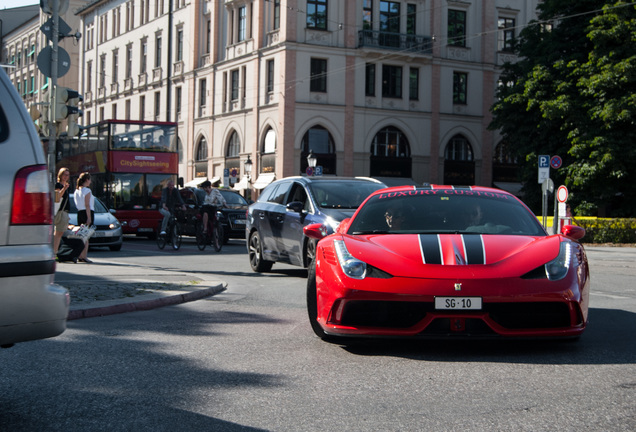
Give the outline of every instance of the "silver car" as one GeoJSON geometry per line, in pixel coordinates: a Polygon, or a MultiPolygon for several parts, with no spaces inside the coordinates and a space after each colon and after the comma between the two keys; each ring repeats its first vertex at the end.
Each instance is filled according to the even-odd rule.
{"type": "MultiPolygon", "coordinates": [[[[89,247],[107,247],[113,251],[119,251],[123,243],[123,233],[121,225],[117,218],[113,215],[99,199],[95,197],[94,224],[96,229],[89,241],[89,247]]],[[[71,229],[77,225],[77,210],[73,198],[69,202],[70,206],[69,217],[69,229],[64,233],[63,238],[71,234],[71,229]]]]}
{"type": "Polygon", "coordinates": [[[3,68],[0,72],[0,150],[3,155],[0,161],[0,347],[9,347],[18,342],[41,339],[59,335],[65,330],[70,300],[67,290],[54,283],[55,263],[52,248],[52,197],[45,155],[32,121],[23,103],[3,68]]]}

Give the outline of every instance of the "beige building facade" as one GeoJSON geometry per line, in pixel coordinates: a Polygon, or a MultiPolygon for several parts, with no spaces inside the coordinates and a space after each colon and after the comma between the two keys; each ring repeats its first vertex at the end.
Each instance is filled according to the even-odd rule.
{"type": "Polygon", "coordinates": [[[261,188],[273,179],[305,173],[310,150],[318,159],[323,175],[413,178],[417,182],[494,185],[506,188],[514,181],[514,165],[497,133],[487,130],[501,66],[507,61],[516,61],[510,45],[521,29],[536,16],[537,0],[418,0],[396,1],[362,0],[95,0],[76,9],[81,34],[76,87],[84,96],[82,124],[86,125],[107,119],[178,121],[180,141],[180,174],[187,182],[195,178],[217,178],[238,188],[261,188]],[[254,163],[248,184],[244,165],[248,158],[254,163]]]}

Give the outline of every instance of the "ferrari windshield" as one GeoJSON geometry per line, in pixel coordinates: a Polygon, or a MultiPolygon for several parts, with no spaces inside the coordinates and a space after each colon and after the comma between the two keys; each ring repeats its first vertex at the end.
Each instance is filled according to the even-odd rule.
{"type": "Polygon", "coordinates": [[[462,189],[416,189],[407,191],[381,193],[370,198],[358,212],[348,228],[348,234],[396,233],[477,234],[495,234],[545,236],[545,232],[534,215],[516,199],[508,194],[462,189]]]}

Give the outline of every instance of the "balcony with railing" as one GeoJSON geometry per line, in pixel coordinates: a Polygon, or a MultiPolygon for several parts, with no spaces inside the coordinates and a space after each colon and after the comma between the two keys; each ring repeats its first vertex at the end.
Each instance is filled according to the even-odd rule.
{"type": "Polygon", "coordinates": [[[428,54],[432,54],[432,38],[428,36],[407,34],[395,33],[371,30],[360,30],[358,48],[367,47],[396,50],[411,53],[428,54]]]}

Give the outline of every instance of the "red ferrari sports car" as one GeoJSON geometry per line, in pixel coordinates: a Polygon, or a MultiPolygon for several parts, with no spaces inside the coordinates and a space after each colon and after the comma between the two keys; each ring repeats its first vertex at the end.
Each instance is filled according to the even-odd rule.
{"type": "Polygon", "coordinates": [[[586,233],[581,227],[566,225],[557,235],[548,235],[531,211],[518,198],[501,190],[482,187],[434,186],[383,188],[370,195],[351,218],[343,221],[334,234],[328,236],[320,223],[304,227],[305,236],[319,239],[314,262],[309,271],[307,290],[308,315],[314,332],[321,338],[370,336],[381,337],[547,337],[579,338],[588,321],[589,269],[584,249],[578,241],[586,233]]]}

